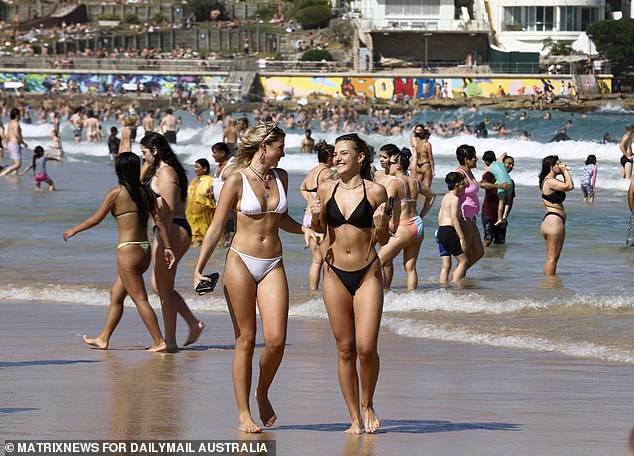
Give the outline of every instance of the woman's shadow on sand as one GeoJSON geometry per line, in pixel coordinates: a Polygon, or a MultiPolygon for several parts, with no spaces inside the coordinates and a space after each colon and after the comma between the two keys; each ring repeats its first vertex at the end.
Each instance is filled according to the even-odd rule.
{"type": "MultiPolygon", "coordinates": [[[[376,434],[392,433],[414,433],[419,434],[428,433],[451,432],[470,430],[514,431],[520,430],[520,425],[508,423],[498,423],[494,422],[486,423],[456,423],[448,421],[436,420],[381,420],[381,427],[376,432],[376,434]]],[[[344,431],[350,427],[350,423],[329,423],[325,424],[313,424],[281,426],[276,426],[274,431],[293,430],[300,430],[324,432],[340,432],[344,431]]]]}

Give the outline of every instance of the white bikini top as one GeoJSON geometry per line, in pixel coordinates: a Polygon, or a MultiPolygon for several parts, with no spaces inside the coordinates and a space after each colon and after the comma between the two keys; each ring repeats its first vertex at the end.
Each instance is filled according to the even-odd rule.
{"type": "Polygon", "coordinates": [[[273,213],[282,214],[286,212],[288,208],[287,197],[277,171],[273,169],[274,176],[277,183],[279,195],[279,203],[274,211],[263,211],[259,202],[245,174],[240,172],[243,184],[242,189],[242,195],[239,212],[246,215],[255,215],[273,213]]]}

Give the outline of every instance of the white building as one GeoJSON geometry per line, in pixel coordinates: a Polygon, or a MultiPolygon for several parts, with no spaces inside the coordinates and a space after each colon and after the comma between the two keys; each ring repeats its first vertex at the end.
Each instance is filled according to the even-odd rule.
{"type": "Polygon", "coordinates": [[[467,32],[480,34],[487,33],[491,45],[508,52],[536,52],[544,54],[543,39],[550,38],[554,41],[569,41],[575,51],[592,54],[596,53],[596,49],[585,33],[587,26],[594,21],[609,18],[634,17],[631,5],[632,0],[353,0],[349,2],[353,17],[357,18],[362,42],[372,42],[367,37],[371,35],[375,41],[380,40],[379,34],[387,35],[396,32],[419,32],[429,34],[467,32]]]}
{"type": "Polygon", "coordinates": [[[585,33],[586,28],[591,22],[604,19],[606,2],[601,0],[488,0],[493,37],[493,43],[506,51],[537,52],[543,53],[543,39],[550,38],[554,41],[564,41],[571,42],[573,49],[586,53],[595,53],[596,49],[585,33]]]}

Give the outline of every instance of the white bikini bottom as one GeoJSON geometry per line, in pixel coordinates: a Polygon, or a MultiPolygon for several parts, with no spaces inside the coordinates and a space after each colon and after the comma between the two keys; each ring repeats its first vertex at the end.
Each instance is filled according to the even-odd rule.
{"type": "Polygon", "coordinates": [[[284,258],[281,256],[273,258],[259,258],[248,255],[239,251],[230,246],[230,250],[234,251],[242,260],[250,274],[256,282],[259,282],[284,258]]]}

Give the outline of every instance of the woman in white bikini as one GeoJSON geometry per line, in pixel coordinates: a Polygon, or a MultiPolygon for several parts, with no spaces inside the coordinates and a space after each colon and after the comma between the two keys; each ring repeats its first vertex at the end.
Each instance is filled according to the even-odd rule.
{"type": "Polygon", "coordinates": [[[232,374],[239,416],[239,430],[248,433],[262,432],[262,427],[256,424],[251,415],[249,401],[252,377],[252,364],[256,334],[256,301],[261,315],[264,346],[260,359],[260,370],[256,393],[260,419],[265,427],[273,426],[277,418],[268,396],[270,386],[282,360],[286,339],[289,299],[288,284],[282,260],[282,247],[279,229],[317,239],[313,232],[288,216],[287,198],[288,174],[277,166],[284,153],[285,132],[272,122],[259,122],[244,134],[236,158],[236,172],[228,176],[223,186],[212,223],[205,235],[194,272],[194,286],[207,279],[202,272],[220,240],[229,212],[233,211],[236,231],[226,258],[223,288],[234,327],[236,343],[232,369],[232,374]]]}

